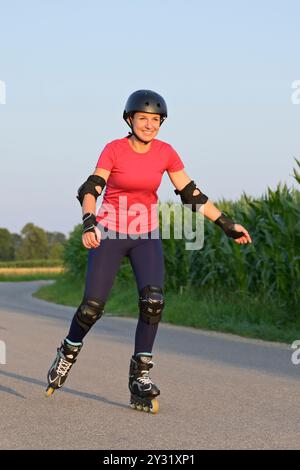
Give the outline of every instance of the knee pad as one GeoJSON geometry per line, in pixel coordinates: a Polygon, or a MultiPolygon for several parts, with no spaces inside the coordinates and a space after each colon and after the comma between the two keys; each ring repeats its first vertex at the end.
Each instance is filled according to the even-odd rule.
{"type": "Polygon", "coordinates": [[[140,316],[145,323],[152,324],[156,324],[160,322],[164,305],[164,299],[162,290],[160,287],[151,285],[146,285],[140,292],[139,302],[140,316]]]}
{"type": "Polygon", "coordinates": [[[93,325],[96,321],[100,319],[104,312],[104,307],[105,303],[101,301],[84,298],[83,301],[78,308],[76,314],[76,320],[79,325],[87,332],[93,325]]]}

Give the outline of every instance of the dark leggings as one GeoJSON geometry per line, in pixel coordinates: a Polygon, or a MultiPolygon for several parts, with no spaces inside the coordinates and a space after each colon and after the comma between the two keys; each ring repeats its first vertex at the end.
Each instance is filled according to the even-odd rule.
{"type": "MultiPolygon", "coordinates": [[[[122,260],[126,255],[129,259],[135,276],[138,291],[148,285],[154,285],[163,288],[164,274],[164,264],[162,243],[157,229],[152,233],[152,239],[148,233],[148,238],[143,238],[140,236],[135,239],[130,238],[122,239],[120,235],[115,232],[109,232],[110,236],[109,238],[107,231],[100,226],[98,226],[101,230],[103,237],[98,248],[89,250],[88,257],[88,264],[84,297],[101,301],[106,302],[122,260]],[[118,237],[112,240],[112,236],[118,237]],[[157,238],[153,238],[154,233],[157,238]]],[[[151,353],[158,327],[158,324],[151,325],[146,323],[139,317],[136,330],[135,339],[135,347],[134,354],[145,352],[151,353]]],[[[87,332],[78,324],[74,315],[67,339],[73,342],[82,342],[83,339],[87,332]]]]}

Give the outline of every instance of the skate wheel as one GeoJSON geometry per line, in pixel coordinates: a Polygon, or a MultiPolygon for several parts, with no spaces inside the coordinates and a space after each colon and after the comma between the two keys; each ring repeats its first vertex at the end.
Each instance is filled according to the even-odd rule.
{"type": "Polygon", "coordinates": [[[143,406],[139,404],[137,404],[136,407],[137,410],[142,411],[143,410],[143,406]]]}
{"type": "Polygon", "coordinates": [[[159,404],[157,399],[153,399],[151,402],[151,406],[150,411],[152,414],[156,414],[158,412],[159,408],[159,404]]]}
{"type": "Polygon", "coordinates": [[[131,403],[130,406],[132,409],[136,409],[136,405],[133,403],[131,403]]]}
{"type": "Polygon", "coordinates": [[[51,387],[48,387],[46,391],[46,397],[49,397],[54,393],[55,389],[51,387]]]}
{"type": "Polygon", "coordinates": [[[143,406],[143,411],[145,412],[149,412],[150,411],[150,407],[148,406],[143,406]]]}

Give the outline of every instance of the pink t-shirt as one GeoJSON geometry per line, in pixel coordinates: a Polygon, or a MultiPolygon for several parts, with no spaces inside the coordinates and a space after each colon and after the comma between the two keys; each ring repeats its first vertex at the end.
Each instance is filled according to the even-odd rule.
{"type": "Polygon", "coordinates": [[[123,233],[132,234],[146,233],[158,228],[157,200],[158,201],[157,193],[164,171],[173,172],[182,170],[184,166],[179,156],[171,145],[156,139],[152,141],[150,150],[145,153],[139,153],[133,150],[127,137],[115,140],[106,145],[99,157],[96,168],[102,168],[110,171],[102,203],[97,215],[97,222],[111,230],[123,233]]]}

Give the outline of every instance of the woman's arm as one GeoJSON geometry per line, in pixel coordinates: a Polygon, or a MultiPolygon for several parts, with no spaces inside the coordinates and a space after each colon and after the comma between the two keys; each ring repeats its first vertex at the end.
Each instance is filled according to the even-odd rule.
{"type": "MultiPolygon", "coordinates": [[[[92,216],[85,219],[84,223],[88,223],[89,220],[95,220],[96,210],[96,201],[95,197],[91,194],[85,194],[82,205],[82,212],[83,216],[87,216],[88,214],[92,214],[92,216]]],[[[88,231],[82,234],[82,240],[83,244],[87,249],[96,248],[99,246],[101,238],[101,233],[97,227],[95,226],[93,231],[88,231]]],[[[110,173],[110,171],[100,168],[96,168],[93,175],[101,176],[107,183],[110,173]]],[[[96,186],[96,189],[100,195],[103,189],[99,186],[96,186]]]]}
{"type": "MultiPolygon", "coordinates": [[[[181,170],[177,172],[168,172],[169,177],[175,188],[180,192],[191,180],[191,179],[184,170],[181,170]]],[[[210,220],[215,221],[221,214],[221,212],[209,199],[206,203],[201,205],[200,212],[204,215],[210,220]]],[[[195,197],[200,191],[196,189],[193,193],[195,197]]]]}
{"type": "MultiPolygon", "coordinates": [[[[169,177],[171,181],[177,190],[180,191],[188,184],[192,181],[191,179],[184,170],[181,170],[177,172],[168,172],[169,177]]],[[[222,213],[208,198],[207,201],[200,206],[200,212],[206,217],[210,220],[214,222],[219,219],[222,213]]],[[[246,229],[242,226],[238,224],[233,224],[233,230],[237,232],[241,232],[242,236],[233,240],[239,244],[251,243],[252,241],[250,236],[246,229]]],[[[200,191],[196,188],[193,192],[193,196],[199,195],[200,191]]]]}
{"type": "MultiPolygon", "coordinates": [[[[96,201],[95,197],[91,194],[86,194],[83,201],[82,208],[82,214],[91,213],[95,214],[96,212],[96,201]]],[[[93,174],[94,175],[100,176],[105,179],[106,183],[108,179],[110,174],[110,171],[100,168],[96,168],[93,174]]],[[[96,190],[98,191],[99,195],[101,194],[102,190],[100,186],[96,186],[96,190]]]]}

